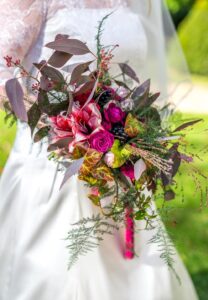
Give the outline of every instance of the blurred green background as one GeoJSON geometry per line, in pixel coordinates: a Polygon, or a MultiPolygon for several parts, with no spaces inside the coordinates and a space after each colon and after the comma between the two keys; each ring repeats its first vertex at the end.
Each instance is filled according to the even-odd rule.
{"type": "MultiPolygon", "coordinates": [[[[190,135],[190,143],[203,158],[203,161],[196,162],[196,166],[207,175],[208,173],[208,0],[166,0],[169,9],[178,32],[179,38],[191,73],[194,86],[194,91],[188,98],[189,103],[183,106],[184,110],[182,113],[183,119],[193,119],[202,117],[204,122],[194,128],[190,135]],[[204,114],[193,113],[200,110],[204,114]]],[[[179,207],[172,215],[172,226],[171,221],[165,222],[169,231],[175,238],[177,248],[181,256],[189,271],[196,288],[200,300],[208,300],[208,195],[204,195],[204,204],[200,203],[200,196],[194,193],[195,188],[194,184],[189,182],[185,169],[180,179],[183,183],[185,195],[183,204],[179,195],[173,205],[179,207]]],[[[207,182],[202,180],[201,183],[203,187],[207,182]]]]}
{"type": "MultiPolygon", "coordinates": [[[[174,205],[180,208],[171,213],[171,221],[165,222],[169,231],[175,238],[177,248],[190,273],[196,287],[200,300],[208,300],[208,206],[207,208],[208,198],[201,206],[200,197],[194,194],[194,185],[187,181],[186,170],[179,179],[184,183],[185,198],[183,203],[180,196],[175,200],[174,205]]],[[[178,31],[180,40],[196,87],[196,94],[205,99],[208,94],[208,0],[166,0],[175,25],[178,31]]],[[[203,110],[202,106],[203,115],[193,113],[182,112],[183,119],[190,120],[201,117],[205,120],[193,130],[190,139],[191,144],[199,151],[202,149],[208,149],[208,106],[203,110]]],[[[16,129],[15,126],[9,128],[4,122],[4,113],[0,111],[0,173],[2,172],[13,143],[16,129]]],[[[203,158],[203,162],[198,161],[195,165],[208,174],[208,150],[201,153],[203,158]]]]}

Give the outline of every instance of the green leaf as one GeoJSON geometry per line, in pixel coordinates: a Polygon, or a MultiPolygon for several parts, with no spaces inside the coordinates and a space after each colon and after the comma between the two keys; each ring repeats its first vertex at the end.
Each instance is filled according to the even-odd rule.
{"type": "Polygon", "coordinates": [[[112,168],[118,168],[122,166],[127,160],[130,156],[131,155],[130,151],[129,151],[122,146],[121,145],[119,140],[115,139],[113,146],[112,145],[111,151],[114,155],[114,160],[112,168]]]}
{"type": "Polygon", "coordinates": [[[136,212],[135,217],[136,220],[144,220],[145,216],[146,216],[146,212],[142,210],[140,210],[136,212]]]}

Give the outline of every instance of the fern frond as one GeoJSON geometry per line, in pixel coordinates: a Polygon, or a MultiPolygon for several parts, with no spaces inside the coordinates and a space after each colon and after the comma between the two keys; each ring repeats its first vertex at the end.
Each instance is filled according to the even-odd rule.
{"type": "Polygon", "coordinates": [[[98,247],[103,240],[103,237],[105,234],[112,235],[115,229],[119,229],[116,225],[109,223],[106,218],[102,217],[98,214],[99,215],[93,216],[90,218],[84,218],[72,225],[75,227],[69,231],[66,239],[68,243],[67,247],[69,251],[69,259],[68,270],[76,263],[80,256],[86,255],[89,252],[98,247]]]}
{"type": "Polygon", "coordinates": [[[181,284],[181,280],[174,267],[175,260],[174,258],[176,254],[175,249],[173,243],[167,233],[163,226],[160,224],[159,223],[157,233],[150,239],[148,243],[150,244],[152,243],[157,244],[159,250],[161,254],[160,253],[160,257],[163,261],[173,273],[180,284],[181,284]]]}

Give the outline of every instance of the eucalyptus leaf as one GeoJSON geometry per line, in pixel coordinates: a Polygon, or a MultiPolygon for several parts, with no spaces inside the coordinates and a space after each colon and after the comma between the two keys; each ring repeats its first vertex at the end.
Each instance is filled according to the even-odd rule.
{"type": "Polygon", "coordinates": [[[21,120],[21,121],[28,122],[28,119],[26,110],[23,99],[24,99],[24,95],[23,90],[20,84],[16,78],[15,78],[8,80],[6,83],[5,88],[7,96],[11,105],[11,107],[17,118],[21,120]]]}
{"type": "Polygon", "coordinates": [[[49,64],[54,67],[56,68],[60,68],[64,66],[67,62],[68,61],[72,58],[73,55],[71,54],[66,53],[59,51],[55,51],[50,58],[49,57],[48,64],[49,64]]]}
{"type": "Polygon", "coordinates": [[[38,64],[34,63],[34,66],[38,68],[43,76],[47,77],[56,82],[63,82],[65,81],[63,76],[61,72],[54,68],[47,65],[45,65],[41,63],[38,64]]]}
{"type": "Polygon", "coordinates": [[[31,131],[32,134],[34,130],[37,125],[39,120],[41,116],[41,111],[37,103],[35,102],[30,108],[28,112],[28,123],[30,127],[31,131]]]}
{"type": "Polygon", "coordinates": [[[133,99],[135,104],[136,110],[142,107],[146,107],[145,106],[148,100],[150,89],[150,81],[149,79],[135,89],[132,95],[132,99],[133,99]]]}
{"type": "Polygon", "coordinates": [[[137,82],[140,83],[139,78],[138,78],[136,73],[128,64],[124,63],[119,63],[119,66],[121,70],[123,73],[124,74],[128,76],[137,82]]]}
{"type": "Polygon", "coordinates": [[[46,43],[46,47],[54,50],[70,54],[75,55],[83,55],[89,53],[90,53],[90,51],[86,44],[76,39],[56,39],[56,40],[47,44],[46,43]]]}
{"type": "Polygon", "coordinates": [[[81,158],[76,160],[72,162],[72,163],[66,171],[66,173],[65,174],[60,188],[62,188],[65,183],[67,182],[70,177],[76,174],[77,174],[81,167],[84,161],[84,157],[81,158]]]}
{"type": "Polygon", "coordinates": [[[81,95],[84,93],[88,92],[88,91],[92,90],[95,85],[95,81],[94,80],[90,80],[92,81],[89,81],[85,83],[80,87],[79,88],[75,93],[74,95],[76,96],[81,95]]]}
{"type": "Polygon", "coordinates": [[[71,76],[70,84],[74,84],[75,83],[80,79],[81,75],[89,69],[89,65],[94,61],[90,61],[83,63],[79,64],[76,66],[75,67],[72,71],[71,76]]]}
{"type": "Polygon", "coordinates": [[[204,119],[198,119],[193,121],[187,122],[185,123],[176,128],[173,132],[173,133],[179,131],[183,130],[188,127],[195,125],[197,123],[202,121],[204,119]]]}
{"type": "Polygon", "coordinates": [[[35,143],[40,141],[41,140],[45,137],[48,136],[48,135],[50,128],[49,126],[45,126],[41,128],[40,128],[35,134],[33,139],[35,143]]]}

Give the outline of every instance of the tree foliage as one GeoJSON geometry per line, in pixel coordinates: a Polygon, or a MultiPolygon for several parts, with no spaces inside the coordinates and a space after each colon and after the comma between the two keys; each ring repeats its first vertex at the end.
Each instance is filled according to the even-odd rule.
{"type": "Polygon", "coordinates": [[[184,20],[179,28],[179,34],[180,38],[191,72],[202,75],[208,75],[208,29],[207,31],[208,25],[208,4],[207,0],[201,0],[196,3],[188,17],[184,20]]]}
{"type": "Polygon", "coordinates": [[[177,28],[180,23],[187,15],[190,11],[192,7],[193,3],[194,5],[195,0],[166,0],[168,7],[172,16],[174,22],[177,28]]]}

